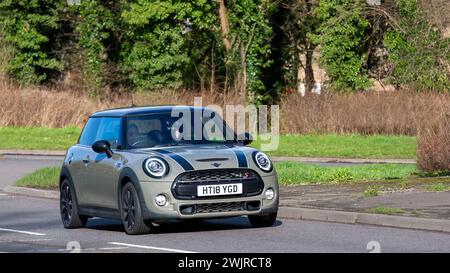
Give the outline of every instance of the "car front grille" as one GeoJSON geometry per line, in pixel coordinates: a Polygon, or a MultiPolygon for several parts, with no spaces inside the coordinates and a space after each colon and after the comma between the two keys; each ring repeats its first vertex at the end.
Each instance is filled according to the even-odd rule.
{"type": "Polygon", "coordinates": [[[178,182],[185,183],[193,182],[198,183],[204,182],[219,181],[227,181],[234,180],[249,179],[256,178],[257,174],[253,171],[245,169],[220,169],[218,170],[204,170],[187,172],[178,177],[178,182]]]}
{"type": "Polygon", "coordinates": [[[207,170],[191,171],[180,174],[175,180],[172,186],[172,192],[175,198],[185,200],[220,198],[231,198],[245,196],[254,196],[263,192],[264,184],[259,176],[254,170],[241,168],[242,169],[221,169],[207,170]],[[202,185],[232,184],[234,183],[242,183],[243,194],[235,195],[215,196],[201,197],[197,196],[197,186],[202,185]]]}

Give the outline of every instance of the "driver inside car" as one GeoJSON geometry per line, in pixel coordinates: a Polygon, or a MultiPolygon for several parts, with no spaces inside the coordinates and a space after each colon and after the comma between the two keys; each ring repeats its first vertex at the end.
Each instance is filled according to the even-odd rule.
{"type": "Polygon", "coordinates": [[[143,147],[150,146],[150,147],[158,145],[162,143],[164,139],[162,132],[159,130],[152,130],[150,131],[145,135],[140,134],[138,128],[135,124],[131,124],[128,126],[127,133],[127,139],[128,145],[134,148],[138,148],[143,147]]]}

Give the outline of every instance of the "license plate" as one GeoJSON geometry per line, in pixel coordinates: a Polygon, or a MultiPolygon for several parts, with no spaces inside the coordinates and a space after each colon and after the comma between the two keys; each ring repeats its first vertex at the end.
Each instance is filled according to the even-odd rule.
{"type": "Polygon", "coordinates": [[[199,197],[208,196],[232,195],[237,194],[242,194],[243,190],[242,189],[242,185],[241,183],[238,183],[234,184],[228,184],[210,185],[206,185],[198,186],[197,189],[197,194],[199,197]]]}

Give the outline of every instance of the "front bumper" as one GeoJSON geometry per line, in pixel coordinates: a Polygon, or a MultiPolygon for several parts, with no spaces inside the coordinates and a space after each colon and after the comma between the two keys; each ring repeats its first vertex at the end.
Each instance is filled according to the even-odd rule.
{"type": "Polygon", "coordinates": [[[160,220],[183,219],[202,218],[215,218],[236,216],[273,213],[278,211],[279,195],[278,181],[276,175],[261,177],[264,184],[263,190],[261,194],[254,196],[225,198],[221,197],[205,199],[189,200],[181,200],[174,197],[171,190],[172,182],[145,182],[141,181],[140,184],[145,204],[145,220],[151,220],[155,221],[160,220]],[[155,203],[155,195],[164,194],[168,200],[166,205],[161,207],[155,203]],[[275,197],[271,200],[266,199],[264,192],[271,187],[275,192],[275,197]],[[186,214],[185,207],[198,206],[198,210],[194,213],[190,214],[186,214]]]}

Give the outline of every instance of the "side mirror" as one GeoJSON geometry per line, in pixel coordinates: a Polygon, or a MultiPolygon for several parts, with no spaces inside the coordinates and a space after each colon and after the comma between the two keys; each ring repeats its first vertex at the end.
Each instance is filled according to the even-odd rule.
{"type": "Polygon", "coordinates": [[[253,142],[253,138],[251,134],[247,132],[244,133],[237,136],[237,141],[243,145],[245,146],[251,144],[253,142]]]}
{"type": "Polygon", "coordinates": [[[106,154],[108,158],[112,157],[113,153],[110,147],[110,143],[108,141],[104,140],[98,140],[100,141],[96,141],[92,146],[93,151],[94,151],[97,153],[104,153],[106,154]]]}

